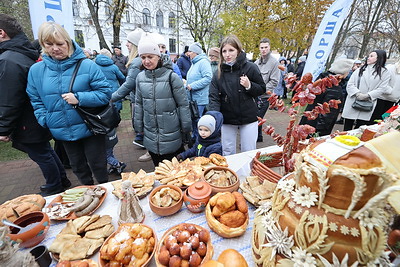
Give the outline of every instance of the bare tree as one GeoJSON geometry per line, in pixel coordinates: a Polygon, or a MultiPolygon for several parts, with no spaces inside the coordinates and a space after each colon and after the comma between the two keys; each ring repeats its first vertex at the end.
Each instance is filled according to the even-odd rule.
{"type": "Polygon", "coordinates": [[[91,0],[86,0],[92,20],[96,30],[97,35],[99,39],[100,44],[100,48],[106,48],[110,50],[104,37],[103,31],[99,19],[99,12],[100,6],[102,3],[107,11],[105,15],[109,16],[112,21],[113,33],[113,45],[118,45],[120,42],[119,38],[121,23],[122,15],[126,6],[126,0],[113,0],[109,1],[91,0]]]}
{"type": "Polygon", "coordinates": [[[360,25],[357,33],[357,28],[355,28],[355,33],[359,36],[361,35],[360,49],[359,53],[359,57],[364,57],[367,51],[368,51],[370,42],[373,37],[375,32],[378,25],[385,17],[381,15],[388,0],[359,0],[357,4],[357,8],[355,11],[355,16],[354,16],[356,23],[360,25]]]}
{"type": "Polygon", "coordinates": [[[381,33],[384,38],[391,40],[389,51],[389,57],[394,48],[398,55],[400,52],[400,2],[397,0],[389,0],[386,5],[384,9],[383,15],[385,19],[385,22],[380,24],[377,31],[381,33]]]}
{"type": "Polygon", "coordinates": [[[217,32],[218,25],[220,25],[219,15],[224,9],[226,1],[222,0],[176,0],[177,8],[179,12],[178,16],[180,21],[187,26],[193,39],[201,44],[204,50],[206,50],[206,48],[217,32]]]}

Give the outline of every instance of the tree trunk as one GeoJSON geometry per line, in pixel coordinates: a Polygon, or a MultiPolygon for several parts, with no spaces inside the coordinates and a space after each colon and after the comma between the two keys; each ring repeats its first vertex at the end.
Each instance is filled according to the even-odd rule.
{"type": "Polygon", "coordinates": [[[121,45],[120,40],[120,32],[122,15],[126,7],[126,0],[114,0],[114,6],[110,7],[110,8],[114,9],[113,20],[113,41],[112,45],[114,46],[116,45],[120,46],[121,45]]]}
{"type": "Polygon", "coordinates": [[[109,49],[104,37],[101,27],[99,23],[98,15],[99,1],[96,1],[92,2],[91,0],[87,0],[88,7],[94,24],[95,26],[96,32],[99,39],[100,44],[100,48],[105,48],[109,49]]]}

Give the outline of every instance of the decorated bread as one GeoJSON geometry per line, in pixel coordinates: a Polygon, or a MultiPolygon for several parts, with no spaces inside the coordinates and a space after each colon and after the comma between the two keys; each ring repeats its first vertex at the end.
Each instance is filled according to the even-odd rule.
{"type": "Polygon", "coordinates": [[[387,237],[386,230],[394,211],[385,204],[400,190],[398,183],[400,171],[396,166],[400,159],[400,133],[396,132],[377,138],[365,143],[352,136],[339,136],[329,140],[313,144],[301,152],[296,162],[296,170],[279,181],[271,202],[266,202],[257,209],[254,224],[252,241],[254,260],[258,266],[273,266],[281,264],[285,266],[303,266],[305,262],[312,266],[350,266],[354,264],[360,266],[372,266],[379,265],[386,266],[389,262],[385,248],[387,237]]]}

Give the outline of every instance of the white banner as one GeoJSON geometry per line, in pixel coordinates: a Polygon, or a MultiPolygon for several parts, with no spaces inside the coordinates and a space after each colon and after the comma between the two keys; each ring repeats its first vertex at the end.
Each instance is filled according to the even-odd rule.
{"type": "Polygon", "coordinates": [[[327,59],[331,51],[336,38],[339,31],[343,22],[347,16],[351,6],[354,0],[336,0],[330,7],[326,12],[324,17],[320,24],[313,41],[310,51],[309,51],[305,67],[303,73],[303,75],[309,72],[313,75],[314,81],[320,73],[324,71],[327,59]]]}
{"type": "Polygon", "coordinates": [[[64,27],[67,31],[72,39],[75,39],[74,32],[73,18],[72,11],[72,0],[29,0],[29,7],[33,33],[36,40],[38,37],[38,31],[39,27],[43,22],[50,21],[54,21],[58,23],[64,27]]]}

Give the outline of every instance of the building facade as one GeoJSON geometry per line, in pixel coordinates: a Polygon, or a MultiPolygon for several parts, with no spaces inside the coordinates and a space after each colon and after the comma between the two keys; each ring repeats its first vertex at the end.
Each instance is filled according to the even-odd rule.
{"type": "MultiPolygon", "coordinates": [[[[179,20],[176,4],[171,1],[158,2],[158,0],[152,1],[139,1],[127,0],[123,16],[121,21],[120,40],[120,44],[125,55],[129,53],[126,47],[126,35],[137,28],[140,28],[147,32],[159,33],[164,38],[167,49],[173,57],[182,53],[185,45],[189,45],[194,42],[188,29],[179,20]]],[[[100,47],[99,40],[86,0],[73,0],[73,12],[74,20],[75,38],[82,47],[99,51],[100,47]]],[[[106,41],[110,48],[112,47],[113,37],[112,16],[110,8],[113,1],[109,0],[109,3],[99,2],[99,23],[106,41]]]]}

